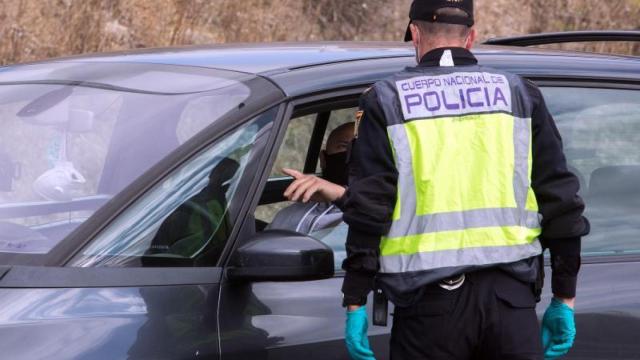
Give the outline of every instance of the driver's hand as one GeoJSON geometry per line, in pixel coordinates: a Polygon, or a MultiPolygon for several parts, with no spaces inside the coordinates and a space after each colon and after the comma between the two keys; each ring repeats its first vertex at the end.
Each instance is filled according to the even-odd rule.
{"type": "Polygon", "coordinates": [[[319,202],[334,202],[344,195],[346,188],[313,175],[307,175],[295,170],[284,168],[283,172],[288,175],[293,177],[294,179],[293,183],[285,190],[284,197],[290,201],[306,203],[310,201],[319,202]]]}

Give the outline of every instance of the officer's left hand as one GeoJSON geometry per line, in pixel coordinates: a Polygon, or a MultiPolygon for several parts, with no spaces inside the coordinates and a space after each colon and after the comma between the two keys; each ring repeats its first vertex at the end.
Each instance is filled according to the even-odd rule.
{"type": "Polygon", "coordinates": [[[574,310],[566,304],[560,300],[553,298],[543,317],[542,326],[542,338],[545,360],[550,359],[556,359],[565,355],[573,345],[576,334],[574,315],[574,310]]]}
{"type": "Polygon", "coordinates": [[[376,360],[370,347],[367,335],[368,321],[365,305],[354,310],[347,311],[347,318],[345,330],[345,340],[350,357],[355,360],[376,360]]]}

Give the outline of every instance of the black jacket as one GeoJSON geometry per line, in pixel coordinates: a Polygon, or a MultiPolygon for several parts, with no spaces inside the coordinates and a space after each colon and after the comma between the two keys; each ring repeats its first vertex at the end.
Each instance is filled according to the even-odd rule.
{"type": "MultiPolygon", "coordinates": [[[[386,123],[383,111],[374,90],[367,90],[360,99],[360,110],[364,112],[358,124],[357,137],[353,143],[349,159],[350,174],[349,189],[338,204],[344,212],[344,221],[350,226],[346,245],[347,257],[342,266],[346,273],[342,289],[345,305],[363,304],[372,288],[377,271],[380,240],[390,229],[391,217],[396,201],[398,175],[386,130],[386,123]]],[[[580,251],[581,237],[589,232],[589,222],[583,217],[584,203],[578,195],[579,181],[568,169],[562,147],[562,140],[539,89],[533,83],[526,81],[534,110],[532,118],[533,136],[533,150],[532,187],[536,195],[540,212],[543,216],[541,240],[542,246],[550,249],[553,273],[552,278],[552,290],[555,295],[568,298],[575,296],[577,274],[580,266],[580,251]]],[[[451,48],[455,66],[477,64],[477,59],[468,51],[461,48],[451,48]]],[[[419,67],[439,66],[439,60],[445,48],[440,48],[427,53],[421,60],[419,67]]]]}

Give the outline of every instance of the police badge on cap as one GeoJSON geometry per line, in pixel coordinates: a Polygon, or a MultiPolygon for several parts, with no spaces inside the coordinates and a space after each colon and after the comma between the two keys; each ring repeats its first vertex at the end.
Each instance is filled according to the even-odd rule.
{"type": "MultiPolygon", "coordinates": [[[[414,0],[411,6],[409,17],[410,17],[410,22],[416,20],[445,23],[452,24],[465,25],[470,27],[474,25],[473,4],[473,0],[414,0]],[[463,10],[468,16],[461,17],[461,16],[438,14],[437,11],[444,8],[457,8],[463,10]]],[[[405,41],[412,41],[412,36],[408,25],[405,37],[405,41]]]]}

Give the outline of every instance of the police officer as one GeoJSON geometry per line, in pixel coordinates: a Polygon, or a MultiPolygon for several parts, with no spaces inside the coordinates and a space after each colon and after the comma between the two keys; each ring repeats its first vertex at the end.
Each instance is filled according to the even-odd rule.
{"type": "Polygon", "coordinates": [[[377,83],[361,97],[358,126],[350,158],[350,189],[339,201],[349,228],[343,290],[347,310],[346,339],[349,352],[354,359],[374,359],[366,337],[367,325],[366,300],[375,283],[395,305],[391,343],[392,359],[534,359],[562,357],[571,347],[576,333],[573,312],[577,275],[580,265],[580,239],[590,231],[587,220],[581,216],[585,205],[578,195],[579,181],[567,168],[560,136],[538,87],[514,74],[478,65],[470,49],[476,37],[472,0],[414,0],[410,12],[410,21],[405,40],[413,42],[419,64],[377,83]],[[553,300],[544,314],[541,330],[534,309],[543,271],[540,256],[544,248],[551,250],[553,300]]]}

